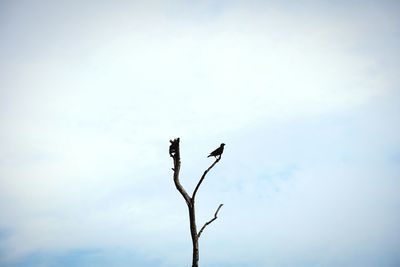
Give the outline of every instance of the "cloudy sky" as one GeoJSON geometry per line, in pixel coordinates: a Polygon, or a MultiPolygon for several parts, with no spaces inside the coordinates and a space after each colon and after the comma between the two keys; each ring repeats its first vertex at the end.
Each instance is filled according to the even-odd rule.
{"type": "Polygon", "coordinates": [[[1,267],[93,266],[186,267],[192,261],[187,209],[172,180],[172,161],[168,154],[169,138],[181,137],[182,170],[181,183],[191,192],[201,173],[212,161],[207,155],[222,142],[227,144],[221,161],[209,175],[197,195],[198,225],[209,220],[220,203],[224,203],[217,220],[206,229],[200,240],[200,262],[202,267],[321,267],[395,267],[400,265],[400,82],[398,73],[400,65],[400,4],[396,1],[205,1],[183,0],[161,1],[16,1],[0,0],[0,263],[1,267]]]}

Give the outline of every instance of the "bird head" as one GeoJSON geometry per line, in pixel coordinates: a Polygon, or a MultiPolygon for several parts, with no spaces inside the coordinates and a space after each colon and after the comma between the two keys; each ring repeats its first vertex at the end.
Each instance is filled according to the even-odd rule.
{"type": "Polygon", "coordinates": [[[221,143],[221,147],[225,146],[225,144],[223,143],[221,143]]]}

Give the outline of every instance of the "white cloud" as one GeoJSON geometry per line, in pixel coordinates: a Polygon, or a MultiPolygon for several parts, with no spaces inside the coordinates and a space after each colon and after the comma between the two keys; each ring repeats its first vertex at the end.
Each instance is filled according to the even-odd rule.
{"type": "MultiPolygon", "coordinates": [[[[224,209],[224,220],[212,226],[222,234],[207,236],[206,248],[220,243],[237,252],[231,261],[252,258],[261,263],[264,249],[284,255],[286,243],[291,243],[290,253],[301,255],[313,250],[310,243],[336,249],[340,255],[349,247],[362,245],[366,232],[376,234],[369,243],[378,246],[388,240],[397,218],[390,213],[398,200],[394,195],[383,196],[398,185],[393,179],[378,183],[376,171],[386,173],[387,165],[366,166],[362,171],[350,164],[344,168],[335,165],[343,153],[343,141],[356,152],[371,144],[367,141],[352,145],[358,137],[347,137],[342,127],[331,126],[339,132],[328,135],[332,141],[326,143],[326,129],[320,118],[337,117],[341,120],[358,110],[381,108],[370,104],[375,100],[394,96],[392,85],[399,83],[381,63],[382,53],[364,44],[378,36],[388,39],[396,22],[390,17],[370,27],[371,10],[360,15],[345,12],[341,21],[333,11],[292,13],[276,5],[265,9],[234,4],[224,9],[206,4],[185,7],[183,11],[197,16],[180,15],[180,5],[137,4],[48,6],[46,12],[35,9],[30,13],[22,6],[16,7],[6,19],[12,26],[2,28],[6,34],[15,31],[2,51],[9,51],[0,67],[6,74],[0,83],[2,100],[0,117],[2,121],[0,165],[0,226],[13,232],[11,237],[2,241],[7,252],[16,257],[38,250],[67,249],[89,246],[134,246],[146,253],[155,251],[177,266],[183,262],[179,258],[186,253],[171,254],[162,246],[183,247],[187,242],[186,211],[170,180],[170,160],[167,153],[168,138],[181,136],[184,149],[183,183],[190,187],[206,165],[202,157],[221,141],[228,140],[226,161],[213,173],[214,177],[204,189],[199,217],[205,221],[221,200],[229,202],[224,209]],[[297,127],[308,120],[320,121],[302,133],[297,127]],[[230,242],[230,231],[237,231],[241,243],[252,249],[241,248],[237,241],[230,242]],[[294,179],[281,179],[284,171],[293,171],[294,179]],[[371,196],[378,201],[373,208],[365,206],[371,196]],[[252,218],[253,229],[243,229],[247,218],[252,218]],[[367,178],[366,187],[359,192],[355,189],[367,178]],[[358,228],[359,216],[369,222],[358,228]],[[323,156],[333,150],[330,164],[323,156]],[[336,204],[345,210],[332,212],[336,204]],[[274,147],[272,154],[264,155],[270,147],[274,147]],[[345,194],[342,200],[337,192],[345,194]],[[379,213],[382,220],[374,218],[379,213]],[[310,228],[313,220],[318,222],[310,228]]],[[[396,145],[397,139],[389,134],[393,117],[385,110],[369,126],[367,122],[359,126],[371,137],[382,137],[383,142],[373,142],[374,148],[364,150],[369,156],[389,143],[396,145]],[[373,126],[382,126],[386,130],[375,132],[373,126]],[[387,115],[389,119],[383,123],[378,122],[387,115]]],[[[223,261],[210,250],[205,250],[214,259],[223,261]]],[[[355,126],[348,125],[350,133],[358,133],[355,126]]],[[[347,155],[353,159],[360,155],[354,152],[347,155]]],[[[360,160],[365,163],[371,158],[365,157],[360,160]]]]}

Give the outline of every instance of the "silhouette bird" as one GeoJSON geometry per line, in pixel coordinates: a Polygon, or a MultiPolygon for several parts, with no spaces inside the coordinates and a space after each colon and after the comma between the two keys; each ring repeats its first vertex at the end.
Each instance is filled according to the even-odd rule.
{"type": "Polygon", "coordinates": [[[221,156],[223,152],[225,144],[223,143],[219,146],[221,147],[219,147],[213,151],[212,151],[208,157],[215,156],[213,157],[221,156]]]}

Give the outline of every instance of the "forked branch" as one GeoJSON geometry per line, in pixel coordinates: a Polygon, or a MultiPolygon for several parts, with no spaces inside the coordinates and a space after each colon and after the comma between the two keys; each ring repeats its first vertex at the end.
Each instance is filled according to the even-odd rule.
{"type": "Polygon", "coordinates": [[[190,231],[192,239],[193,250],[192,263],[192,267],[198,267],[199,257],[199,249],[198,240],[201,234],[207,225],[211,224],[217,217],[219,211],[224,204],[220,204],[215,213],[214,218],[209,221],[197,232],[196,220],[195,205],[195,197],[198,191],[200,186],[204,180],[208,172],[220,161],[222,152],[223,152],[223,146],[226,144],[221,144],[220,148],[212,152],[209,157],[212,156],[216,156],[215,160],[204,172],[196,186],[191,197],[180,183],[179,176],[181,164],[180,157],[179,137],[173,140],[170,140],[169,155],[173,158],[174,166],[172,169],[174,173],[173,172],[173,177],[174,183],[176,188],[184,198],[189,210],[190,231]]]}

